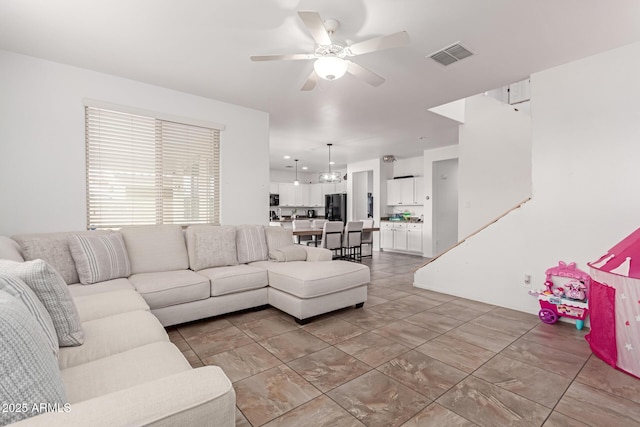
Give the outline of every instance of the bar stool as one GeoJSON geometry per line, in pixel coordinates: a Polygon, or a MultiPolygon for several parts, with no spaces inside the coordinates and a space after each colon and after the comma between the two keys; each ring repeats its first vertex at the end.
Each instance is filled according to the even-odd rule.
{"type": "MultiPolygon", "coordinates": [[[[372,257],[373,241],[373,231],[365,231],[363,230],[362,235],[362,245],[367,246],[367,250],[362,250],[362,257],[372,257]]],[[[374,227],[374,219],[363,219],[363,229],[366,229],[374,227]]]]}
{"type": "Polygon", "coordinates": [[[342,258],[342,239],[343,229],[344,225],[342,221],[328,221],[324,223],[323,228],[321,246],[332,251],[333,253],[333,258],[342,258]]]}
{"type": "MultiPolygon", "coordinates": [[[[292,227],[293,231],[300,230],[309,230],[311,227],[311,220],[292,220],[292,227]]],[[[312,236],[297,236],[297,243],[302,244],[307,244],[312,241],[312,236]]]]}
{"type": "Polygon", "coordinates": [[[361,262],[362,237],[363,221],[349,221],[346,225],[343,237],[343,257],[348,260],[352,261],[361,262]]]}

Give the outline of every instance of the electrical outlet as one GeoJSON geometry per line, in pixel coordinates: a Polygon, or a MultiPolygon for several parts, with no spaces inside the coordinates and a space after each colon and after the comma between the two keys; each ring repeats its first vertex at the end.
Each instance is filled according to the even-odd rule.
{"type": "Polygon", "coordinates": [[[525,274],[524,277],[523,286],[529,288],[531,284],[531,275],[529,274],[525,274]]]}

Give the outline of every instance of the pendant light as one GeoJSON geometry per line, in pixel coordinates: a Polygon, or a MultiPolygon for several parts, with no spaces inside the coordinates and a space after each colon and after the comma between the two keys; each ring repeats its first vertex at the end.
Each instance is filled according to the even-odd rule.
{"type": "Polygon", "coordinates": [[[294,182],[294,185],[297,186],[299,185],[298,174],[298,163],[299,159],[295,159],[296,170],[296,174],[294,182]]]}
{"type": "Polygon", "coordinates": [[[329,149],[329,172],[324,172],[320,174],[318,179],[320,183],[338,183],[342,181],[339,171],[331,172],[331,148],[332,144],[328,143],[327,145],[329,149]]]}

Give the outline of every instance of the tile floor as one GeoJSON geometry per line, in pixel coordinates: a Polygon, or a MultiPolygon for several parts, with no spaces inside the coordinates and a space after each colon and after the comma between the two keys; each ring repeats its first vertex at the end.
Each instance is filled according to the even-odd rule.
{"type": "Polygon", "coordinates": [[[193,366],[212,364],[221,366],[232,381],[237,395],[236,426],[475,426],[640,426],[640,380],[613,369],[591,354],[583,332],[568,324],[545,325],[532,315],[412,287],[412,271],[425,260],[419,257],[376,252],[373,258],[363,261],[372,268],[368,300],[362,309],[348,308],[322,316],[301,327],[289,316],[273,308],[227,315],[168,328],[169,335],[193,366]]]}

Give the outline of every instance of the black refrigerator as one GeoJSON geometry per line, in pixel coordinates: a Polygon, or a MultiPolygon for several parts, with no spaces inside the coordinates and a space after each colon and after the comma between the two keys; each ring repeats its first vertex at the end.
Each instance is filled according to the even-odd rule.
{"type": "Polygon", "coordinates": [[[332,221],[341,221],[346,224],[347,220],[347,195],[343,193],[339,193],[337,194],[329,194],[325,195],[325,215],[327,220],[332,221]]]}

